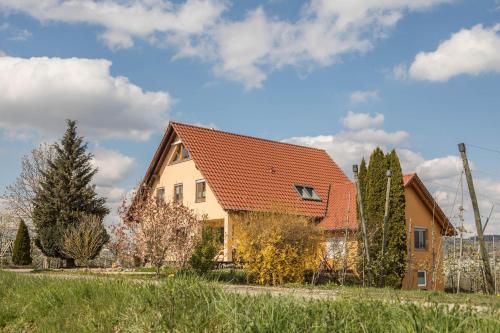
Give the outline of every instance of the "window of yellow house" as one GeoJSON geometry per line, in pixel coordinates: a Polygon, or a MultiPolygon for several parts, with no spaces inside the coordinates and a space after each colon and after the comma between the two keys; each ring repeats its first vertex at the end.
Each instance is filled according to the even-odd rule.
{"type": "Polygon", "coordinates": [[[156,199],[158,203],[166,201],[165,200],[165,191],[163,187],[161,187],[156,189],[156,199]]]}
{"type": "Polygon", "coordinates": [[[197,180],[196,183],[196,198],[195,202],[205,202],[206,200],[206,184],[205,180],[197,180]]]}
{"type": "Polygon", "coordinates": [[[170,164],[181,162],[190,159],[190,154],[187,148],[185,148],[183,144],[179,141],[176,142],[171,145],[174,147],[174,150],[172,158],[170,164]]]}
{"type": "Polygon", "coordinates": [[[414,243],[415,249],[420,250],[424,250],[426,249],[427,237],[427,229],[423,228],[415,228],[414,233],[414,243]]]}
{"type": "Polygon", "coordinates": [[[174,202],[178,203],[182,203],[183,201],[183,184],[181,183],[179,184],[175,184],[174,187],[174,202]]]}
{"type": "Polygon", "coordinates": [[[419,270],[417,273],[417,283],[418,287],[425,287],[426,285],[426,271],[422,270],[419,270]]]}

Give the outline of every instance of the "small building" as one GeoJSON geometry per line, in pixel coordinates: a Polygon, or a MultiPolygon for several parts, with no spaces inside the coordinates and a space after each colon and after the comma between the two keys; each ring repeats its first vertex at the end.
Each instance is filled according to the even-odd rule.
{"type": "MultiPolygon", "coordinates": [[[[325,230],[327,253],[332,259],[340,244],[344,259],[349,257],[358,250],[355,234],[357,229],[356,196],[355,186],[351,181],[324,150],[263,139],[201,127],[171,122],[168,127],[156,151],[144,178],[143,183],[154,190],[157,197],[164,200],[180,202],[196,211],[200,216],[205,215],[210,226],[223,229],[224,241],[223,262],[233,261],[233,218],[238,212],[283,210],[296,214],[309,217],[325,230]]],[[[409,244],[418,244],[418,251],[411,251],[415,263],[433,257],[436,267],[441,267],[441,258],[436,254],[442,237],[452,226],[415,174],[406,179],[407,219],[409,233],[417,237],[416,243],[411,236],[409,244]],[[427,237],[432,229],[435,237],[431,251],[427,237]],[[433,211],[434,219],[428,218],[433,211]]],[[[410,269],[404,287],[411,288],[418,286],[428,289],[431,270],[427,267],[414,271],[410,269]]],[[[353,270],[352,259],[348,259],[349,268],[353,270]]]]}

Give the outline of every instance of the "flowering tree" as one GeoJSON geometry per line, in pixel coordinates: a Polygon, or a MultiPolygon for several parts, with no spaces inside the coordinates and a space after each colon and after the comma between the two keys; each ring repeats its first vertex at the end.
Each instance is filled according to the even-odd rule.
{"type": "Polygon", "coordinates": [[[124,261],[133,259],[134,255],[136,252],[136,248],[134,240],[135,234],[135,229],[133,225],[119,224],[121,225],[113,225],[111,228],[111,236],[110,240],[107,245],[107,247],[114,256],[116,260],[115,264],[120,267],[122,266],[124,261]]]}
{"type": "Polygon", "coordinates": [[[145,260],[150,262],[156,269],[157,277],[159,277],[161,267],[168,261],[176,263],[181,267],[184,267],[191,257],[195,247],[200,238],[202,220],[197,217],[194,211],[181,204],[170,202],[165,202],[157,199],[151,195],[152,191],[143,191],[144,195],[136,196],[135,200],[127,208],[122,210],[122,216],[126,224],[136,225],[135,242],[139,256],[145,260]]]}

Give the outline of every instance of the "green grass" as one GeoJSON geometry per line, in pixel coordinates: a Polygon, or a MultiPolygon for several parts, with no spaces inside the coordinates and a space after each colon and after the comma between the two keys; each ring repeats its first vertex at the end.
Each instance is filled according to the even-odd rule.
{"type": "Polygon", "coordinates": [[[193,277],[163,279],[158,283],[147,283],[125,279],[87,278],[66,279],[33,274],[29,275],[0,272],[0,332],[215,332],[431,332],[500,332],[500,319],[493,309],[480,312],[469,309],[461,310],[438,305],[423,307],[407,303],[386,303],[370,299],[352,299],[335,301],[305,300],[289,297],[247,296],[223,292],[218,283],[204,281],[193,277]]]}

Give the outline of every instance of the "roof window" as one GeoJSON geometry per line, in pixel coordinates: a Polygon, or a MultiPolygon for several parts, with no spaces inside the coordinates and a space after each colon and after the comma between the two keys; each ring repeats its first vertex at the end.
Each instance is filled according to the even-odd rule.
{"type": "Polygon", "coordinates": [[[295,184],[294,186],[297,191],[302,198],[302,199],[306,200],[321,201],[321,199],[318,195],[313,187],[295,184]]]}

